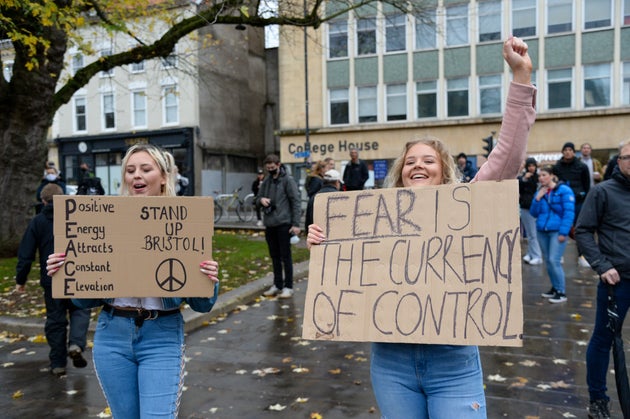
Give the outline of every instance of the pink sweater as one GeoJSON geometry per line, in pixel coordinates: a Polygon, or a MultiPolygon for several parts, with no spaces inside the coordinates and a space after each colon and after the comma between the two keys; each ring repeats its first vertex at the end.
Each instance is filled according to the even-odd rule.
{"type": "Polygon", "coordinates": [[[516,178],[520,167],[526,157],[527,141],[530,130],[535,121],[536,115],[535,106],[536,90],[534,86],[511,82],[506,103],[506,107],[502,122],[498,140],[487,160],[481,167],[471,182],[489,180],[499,180],[516,178]]]}

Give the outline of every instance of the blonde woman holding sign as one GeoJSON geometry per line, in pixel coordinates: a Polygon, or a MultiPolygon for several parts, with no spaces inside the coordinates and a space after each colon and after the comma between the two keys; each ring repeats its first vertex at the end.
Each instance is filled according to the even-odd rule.
{"type": "MultiPolygon", "coordinates": [[[[371,364],[371,377],[374,392],[383,418],[423,419],[428,418],[483,418],[487,417],[482,372],[478,348],[473,346],[425,344],[379,343],[372,343],[371,364]]],[[[534,107],[536,92],[530,81],[532,69],[527,44],[518,38],[512,37],[504,42],[503,56],[513,72],[513,81],[510,86],[498,144],[472,181],[509,179],[516,178],[521,163],[524,159],[529,131],[535,120],[535,111],[534,107]]],[[[451,184],[457,182],[454,161],[443,142],[435,138],[424,138],[406,144],[402,155],[396,160],[389,173],[386,183],[389,187],[404,187],[451,184]]],[[[307,241],[309,246],[321,244],[326,238],[321,227],[313,224],[309,227],[307,241]]]]}
{"type": "MultiPolygon", "coordinates": [[[[99,316],[94,340],[93,357],[96,373],[114,418],[166,417],[177,418],[183,384],[184,360],[184,321],[179,308],[185,301],[194,311],[209,312],[215,303],[218,292],[218,262],[210,260],[200,262],[200,271],[209,278],[208,293],[212,298],[142,298],[136,297],[105,299],[78,299],[72,301],[78,306],[84,308],[103,306],[99,316]]],[[[121,196],[176,196],[174,176],[174,160],[169,153],[155,146],[143,144],[130,147],[122,162],[122,177],[121,196]]],[[[65,261],[65,254],[53,253],[47,259],[47,271],[51,276],[59,270],[65,261]]]]}

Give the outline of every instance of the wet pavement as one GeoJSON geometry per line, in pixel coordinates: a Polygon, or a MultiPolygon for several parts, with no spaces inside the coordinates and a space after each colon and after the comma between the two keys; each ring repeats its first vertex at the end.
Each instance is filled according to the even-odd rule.
{"type": "MultiPolygon", "coordinates": [[[[272,282],[268,277],[254,282],[248,289],[239,290],[224,298],[224,305],[215,307],[214,317],[193,317],[188,322],[186,378],[180,413],[180,418],[380,418],[371,389],[369,373],[369,343],[303,341],[300,337],[303,309],[307,280],[296,281],[294,298],[287,300],[256,298],[272,282]]],[[[539,296],[550,287],[543,265],[523,265],[525,336],[523,348],[481,347],[489,418],[585,418],[588,396],[585,380],[585,353],[594,319],[596,278],[591,270],[577,267],[575,243],[570,243],[565,254],[568,302],[554,305],[539,296]]],[[[67,377],[55,378],[46,371],[48,347],[45,343],[20,341],[12,343],[0,342],[0,415],[4,418],[44,417],[49,418],[79,418],[104,417],[106,405],[90,362],[86,369],[76,369],[69,365],[67,377]]],[[[615,393],[614,376],[609,373],[608,382],[613,403],[613,418],[621,418],[615,393]]],[[[296,268],[299,276],[304,276],[306,264],[296,268]]],[[[630,327],[624,327],[624,336],[630,336],[630,327]]],[[[626,347],[630,347],[630,340],[626,339],[626,347]]]]}

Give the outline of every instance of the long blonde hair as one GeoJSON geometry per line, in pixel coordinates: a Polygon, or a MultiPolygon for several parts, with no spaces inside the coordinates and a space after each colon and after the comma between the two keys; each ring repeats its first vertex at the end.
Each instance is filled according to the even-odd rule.
{"type": "Polygon", "coordinates": [[[404,166],[405,158],[410,148],[418,144],[423,144],[428,146],[436,151],[441,161],[442,167],[442,184],[450,184],[459,182],[456,173],[456,168],[454,160],[450,154],[447,147],[442,141],[435,137],[430,136],[426,136],[407,142],[404,147],[403,153],[397,158],[389,171],[384,183],[384,187],[403,187],[402,176],[402,170],[404,166]]]}
{"type": "MultiPolygon", "coordinates": [[[[149,154],[158,167],[161,173],[165,178],[166,182],[162,187],[162,191],[161,196],[176,196],[175,183],[176,181],[174,171],[174,158],[170,153],[157,146],[150,144],[137,144],[128,149],[122,161],[122,175],[121,179],[125,179],[126,166],[130,157],[135,153],[143,151],[149,154]]],[[[120,188],[120,196],[128,196],[130,195],[127,183],[123,181],[120,188]]]]}

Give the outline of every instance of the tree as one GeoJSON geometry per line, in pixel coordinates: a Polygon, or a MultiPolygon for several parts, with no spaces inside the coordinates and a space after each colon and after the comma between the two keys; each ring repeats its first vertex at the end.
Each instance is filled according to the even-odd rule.
{"type": "MultiPolygon", "coordinates": [[[[243,25],[262,27],[272,25],[319,28],[321,24],[351,11],[377,6],[377,0],[278,0],[279,12],[267,13],[273,0],[38,0],[3,0],[0,5],[0,46],[12,46],[14,55],[11,80],[0,77],[0,254],[14,254],[18,241],[32,214],[30,210],[47,155],[47,133],[57,110],[71,99],[74,93],[100,72],[124,65],[169,56],[179,40],[205,26],[216,24],[243,25]],[[137,46],[96,60],[65,79],[61,78],[66,50],[72,45],[89,55],[95,54],[90,45],[80,38],[81,29],[89,28],[91,24],[101,27],[113,34],[123,34],[134,39],[137,46]],[[168,23],[167,29],[156,38],[154,32],[150,41],[147,33],[134,32],[133,23],[142,19],[160,19],[168,23]],[[181,14],[180,10],[195,11],[181,14]]],[[[416,14],[421,11],[422,1],[384,0],[388,5],[406,13],[416,14]]]]}

